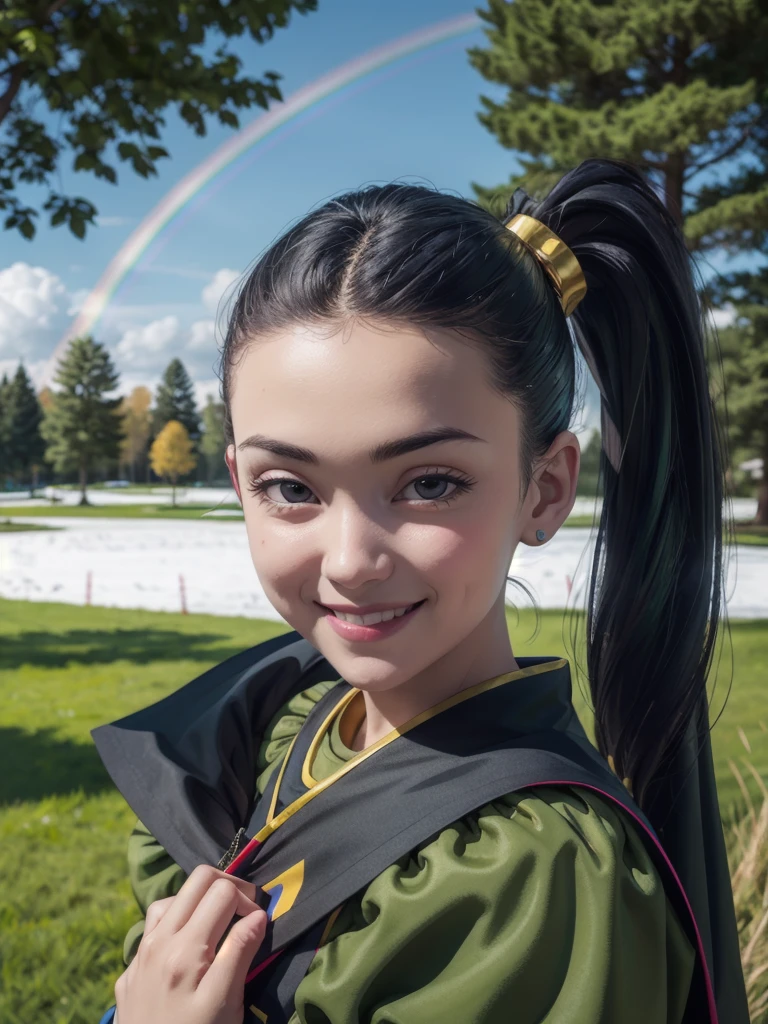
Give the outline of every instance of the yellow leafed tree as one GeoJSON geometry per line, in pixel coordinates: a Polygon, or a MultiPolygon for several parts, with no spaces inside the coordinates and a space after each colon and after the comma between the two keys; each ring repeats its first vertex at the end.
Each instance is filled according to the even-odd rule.
{"type": "Polygon", "coordinates": [[[172,506],[175,507],[175,489],[178,478],[195,468],[197,460],[192,450],[192,443],[185,427],[178,420],[170,420],[157,436],[150,449],[150,460],[153,472],[169,481],[172,487],[172,506]]]}
{"type": "Polygon", "coordinates": [[[120,410],[122,417],[124,437],[120,448],[121,462],[130,466],[131,481],[135,484],[137,463],[144,460],[151,427],[150,417],[151,393],[147,387],[139,386],[133,389],[129,396],[125,397],[120,410]]]}

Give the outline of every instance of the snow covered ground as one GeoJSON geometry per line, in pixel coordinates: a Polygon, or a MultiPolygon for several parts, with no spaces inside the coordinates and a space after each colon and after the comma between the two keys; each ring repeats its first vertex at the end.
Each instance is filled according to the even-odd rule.
{"type": "MultiPolygon", "coordinates": [[[[88,573],[91,577],[91,604],[104,606],[180,611],[182,575],[189,612],[255,617],[284,622],[265,597],[251,562],[244,522],[176,521],[51,517],[34,520],[61,528],[57,530],[0,534],[0,597],[85,604],[88,573]]],[[[585,604],[592,550],[587,529],[565,528],[539,548],[518,547],[509,574],[524,580],[543,609],[585,604]],[[573,587],[569,598],[569,580],[573,587]]],[[[731,548],[727,592],[728,611],[731,617],[768,617],[768,547],[731,548]]],[[[529,598],[517,587],[507,585],[507,600],[521,608],[530,606],[529,598]]],[[[737,517],[754,514],[754,502],[750,510],[736,511],[737,517]]]]}

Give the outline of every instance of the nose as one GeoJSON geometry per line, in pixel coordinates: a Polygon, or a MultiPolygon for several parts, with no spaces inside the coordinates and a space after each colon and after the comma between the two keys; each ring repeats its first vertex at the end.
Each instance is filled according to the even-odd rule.
{"type": "Polygon", "coordinates": [[[323,575],[340,587],[353,590],[370,580],[385,579],[391,574],[392,558],[390,547],[391,534],[358,506],[350,503],[339,509],[337,513],[329,512],[325,523],[322,542],[324,546],[323,575]]]}

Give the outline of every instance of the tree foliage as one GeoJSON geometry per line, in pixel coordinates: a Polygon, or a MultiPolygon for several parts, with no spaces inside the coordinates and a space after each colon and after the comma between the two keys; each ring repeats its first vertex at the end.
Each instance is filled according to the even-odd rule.
{"type": "Polygon", "coordinates": [[[227,40],[247,34],[259,44],[270,40],[276,27],[286,27],[293,10],[303,14],[317,9],[317,0],[161,0],[126,0],[120,3],[85,0],[10,0],[0,8],[0,210],[6,210],[4,227],[17,229],[26,239],[34,237],[38,211],[18,198],[18,186],[39,185],[48,191],[43,205],[52,226],[65,224],[81,239],[97,211],[88,199],[59,192],[64,155],[73,155],[72,170],[87,172],[116,185],[118,160],[145,178],[156,173],[156,162],[170,155],[160,142],[165,110],[171,105],[199,137],[206,134],[206,117],[215,116],[222,125],[239,128],[237,111],[257,105],[267,110],[271,100],[281,101],[280,75],[268,70],[259,78],[242,74],[242,60],[227,46],[227,40]]]}
{"type": "Polygon", "coordinates": [[[580,441],[581,453],[580,468],[577,486],[577,496],[593,498],[603,496],[603,490],[599,483],[599,461],[602,443],[600,431],[594,429],[585,444],[580,441]]]}
{"type": "Polygon", "coordinates": [[[223,402],[215,402],[209,393],[206,397],[206,405],[202,414],[204,430],[200,445],[200,449],[206,460],[206,482],[211,483],[222,470],[226,445],[224,427],[225,410],[223,402]]]}
{"type": "Polygon", "coordinates": [[[726,403],[728,435],[734,463],[738,463],[755,457],[763,459],[762,479],[758,487],[758,508],[755,523],[768,526],[768,272],[765,268],[758,272],[743,272],[729,275],[718,282],[717,290],[738,289],[741,298],[734,304],[734,323],[718,330],[723,369],[713,366],[714,394],[722,421],[726,423],[726,403]]]}
{"type": "Polygon", "coordinates": [[[10,406],[10,398],[11,384],[5,372],[0,382],[0,484],[4,484],[4,479],[12,472],[12,464],[10,444],[11,421],[10,406]]]}
{"type": "Polygon", "coordinates": [[[0,384],[0,473],[10,475],[19,479],[30,478],[43,463],[45,443],[40,430],[43,414],[42,408],[24,366],[21,362],[10,382],[5,376],[0,384]]]}
{"type": "Polygon", "coordinates": [[[478,12],[487,23],[488,49],[470,49],[470,62],[486,79],[508,88],[507,99],[498,103],[482,95],[480,120],[505,147],[518,151],[523,171],[501,186],[473,186],[481,204],[500,214],[511,191],[520,186],[536,197],[545,195],[565,171],[594,156],[631,161],[662,187],[668,208],[682,221],[691,250],[764,251],[768,221],[768,69],[764,44],[768,34],[768,8],[759,0],[742,0],[738,3],[692,3],[682,0],[653,5],[641,0],[514,0],[488,0],[488,8],[478,12]],[[694,183],[694,177],[717,167],[719,183],[694,183]]]}
{"type": "Polygon", "coordinates": [[[173,419],[165,425],[152,444],[150,451],[150,459],[153,472],[169,481],[172,486],[172,503],[175,507],[175,489],[179,478],[190,472],[195,468],[197,461],[189,435],[183,424],[173,419]]]}
{"type": "Polygon", "coordinates": [[[89,337],[74,339],[58,365],[54,380],[60,389],[54,392],[50,408],[46,409],[40,430],[47,444],[45,456],[59,472],[78,470],[81,486],[81,504],[87,504],[86,489],[89,469],[97,461],[118,458],[122,433],[119,409],[123,399],[105,397],[117,388],[119,380],[106,348],[89,337]]]}
{"type": "Polygon", "coordinates": [[[176,420],[182,423],[188,432],[196,454],[201,433],[201,425],[194,394],[194,387],[186,369],[180,359],[174,358],[167,366],[156,393],[152,424],[152,436],[156,437],[167,423],[176,420]]]}
{"type": "Polygon", "coordinates": [[[152,399],[151,391],[146,386],[137,386],[131,391],[130,395],[124,398],[120,408],[124,435],[120,450],[120,456],[122,463],[130,467],[131,481],[135,482],[141,465],[147,454],[152,422],[150,410],[152,399]]]}
{"type": "MultiPolygon", "coordinates": [[[[506,87],[507,96],[501,103],[483,96],[479,118],[503,146],[518,152],[522,171],[500,186],[472,185],[479,203],[501,217],[510,194],[520,186],[537,199],[543,197],[566,171],[593,156],[627,160],[641,169],[663,194],[667,207],[680,222],[691,252],[703,256],[715,250],[751,258],[757,268],[768,247],[768,71],[765,43],[768,33],[768,7],[760,0],[741,0],[737,3],[693,3],[683,0],[649,4],[644,0],[490,0],[480,15],[487,23],[488,47],[469,50],[471,64],[488,80],[506,87]]],[[[701,296],[706,308],[738,302],[741,320],[727,335],[729,447],[762,456],[766,402],[762,374],[768,359],[764,298],[754,300],[755,291],[768,296],[759,268],[747,274],[721,274],[708,283],[701,296]]],[[[762,523],[768,523],[767,460],[760,501],[762,523]]]]}

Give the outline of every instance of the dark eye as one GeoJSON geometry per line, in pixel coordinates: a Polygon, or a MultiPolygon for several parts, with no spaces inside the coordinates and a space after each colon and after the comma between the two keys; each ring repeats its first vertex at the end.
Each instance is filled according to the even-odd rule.
{"type": "MultiPolygon", "coordinates": [[[[292,478],[270,478],[268,479],[251,481],[248,486],[248,490],[259,498],[262,503],[266,502],[280,511],[288,510],[292,507],[308,503],[306,495],[313,495],[309,487],[292,478]],[[269,496],[269,490],[274,487],[279,487],[284,501],[278,501],[269,496]]],[[[454,490],[446,496],[442,493],[421,495],[416,499],[417,503],[426,504],[437,502],[448,504],[461,494],[472,489],[476,482],[470,478],[447,473],[429,472],[415,478],[405,485],[403,491],[415,486],[429,491],[442,487],[446,484],[454,484],[454,490]]]]}
{"type": "Polygon", "coordinates": [[[289,478],[274,478],[265,480],[252,482],[249,486],[250,491],[273,504],[281,504],[268,496],[268,492],[270,488],[277,486],[281,488],[280,495],[286,499],[287,504],[301,504],[306,502],[307,498],[297,492],[312,493],[308,487],[300,482],[289,478]]]}

